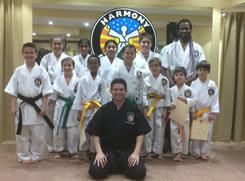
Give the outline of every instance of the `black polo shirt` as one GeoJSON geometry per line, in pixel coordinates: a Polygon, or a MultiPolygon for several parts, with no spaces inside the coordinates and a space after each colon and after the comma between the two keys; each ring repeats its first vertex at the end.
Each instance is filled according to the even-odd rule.
{"type": "Polygon", "coordinates": [[[137,105],[131,103],[126,99],[119,111],[113,101],[110,102],[104,105],[98,110],[89,124],[86,130],[89,135],[94,135],[100,137],[101,146],[110,149],[123,149],[128,148],[136,143],[136,136],[147,134],[151,129],[142,112],[138,109],[137,105]]]}

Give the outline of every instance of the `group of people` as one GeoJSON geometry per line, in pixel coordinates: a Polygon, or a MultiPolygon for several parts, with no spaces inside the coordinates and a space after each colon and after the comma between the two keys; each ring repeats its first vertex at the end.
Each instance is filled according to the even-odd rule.
{"type": "Polygon", "coordinates": [[[66,42],[62,36],[56,35],[51,39],[52,52],[43,57],[39,66],[35,61],[37,53],[34,43],[23,44],[22,53],[26,63],[16,69],[5,90],[11,97],[11,113],[15,116],[16,126],[16,144],[18,161],[25,163],[34,163],[40,161],[46,144],[49,152],[54,152],[54,158],[61,158],[65,150],[69,152],[73,158],[78,158],[78,150],[86,152],[86,158],[92,160],[89,171],[90,175],[96,178],[104,178],[112,171],[123,171],[129,178],[141,179],[145,178],[146,170],[139,153],[144,152],[146,160],[152,159],[152,155],[156,155],[161,160],[164,140],[164,131],[168,120],[168,112],[177,108],[175,102],[177,98],[190,106],[190,113],[186,116],[185,126],[180,126],[175,120],[170,120],[171,137],[170,141],[175,161],[183,161],[182,154],[187,154],[191,151],[196,158],[207,159],[208,146],[212,135],[212,127],[215,116],[219,111],[218,90],[214,81],[208,79],[207,76],[210,71],[210,64],[206,61],[202,48],[191,39],[192,26],[190,20],[184,19],[177,23],[178,38],[170,44],[164,47],[160,54],[151,51],[153,36],[145,32],[139,36],[140,52],[136,52],[134,45],[126,45],[122,51],[123,60],[117,57],[117,43],[113,40],[108,40],[105,44],[106,55],[100,58],[96,55],[89,55],[90,40],[82,38],[77,45],[81,53],[72,58],[64,53],[66,42]],[[192,148],[189,147],[189,134],[190,120],[198,117],[207,117],[209,122],[208,140],[192,140],[192,148]],[[90,156],[96,152],[94,159],[90,156]]]}

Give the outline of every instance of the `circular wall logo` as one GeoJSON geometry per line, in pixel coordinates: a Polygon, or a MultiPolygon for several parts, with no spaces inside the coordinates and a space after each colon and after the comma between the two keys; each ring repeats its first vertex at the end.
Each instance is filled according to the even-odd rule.
{"type": "Polygon", "coordinates": [[[117,8],[109,11],[104,14],[98,19],[93,28],[91,34],[91,42],[92,46],[91,47],[94,54],[101,56],[105,55],[105,42],[111,39],[116,41],[118,45],[118,55],[120,55],[123,47],[128,44],[133,44],[136,48],[137,52],[141,51],[140,50],[139,43],[139,35],[145,32],[152,34],[153,38],[152,47],[152,51],[155,51],[156,46],[157,42],[155,29],[149,19],[140,12],[133,9],[127,8],[117,8]]]}

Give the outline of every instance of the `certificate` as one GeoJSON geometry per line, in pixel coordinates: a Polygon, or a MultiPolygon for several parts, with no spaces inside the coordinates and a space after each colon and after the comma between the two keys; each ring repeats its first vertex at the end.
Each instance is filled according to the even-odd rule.
{"type": "Polygon", "coordinates": [[[193,139],[203,140],[207,140],[208,136],[208,132],[209,122],[208,118],[202,118],[201,117],[197,118],[198,119],[192,121],[191,134],[190,138],[193,139]]]}
{"type": "Polygon", "coordinates": [[[189,113],[189,107],[188,105],[177,98],[175,102],[176,106],[176,108],[170,112],[170,116],[169,117],[170,119],[175,121],[182,126],[184,126],[187,116],[189,113]]]}

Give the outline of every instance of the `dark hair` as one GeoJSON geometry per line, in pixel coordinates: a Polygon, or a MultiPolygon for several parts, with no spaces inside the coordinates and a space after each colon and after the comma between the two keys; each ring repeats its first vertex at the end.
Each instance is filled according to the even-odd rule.
{"type": "Polygon", "coordinates": [[[145,32],[141,34],[140,33],[139,38],[140,43],[143,39],[143,38],[147,37],[146,38],[150,39],[150,40],[153,44],[153,38],[152,34],[145,32]]]}
{"type": "Polygon", "coordinates": [[[114,43],[116,46],[118,50],[118,46],[115,40],[109,39],[111,40],[106,41],[105,45],[105,49],[109,43],[114,43]]]}
{"type": "Polygon", "coordinates": [[[181,19],[177,24],[177,30],[179,30],[179,27],[181,23],[186,23],[186,22],[190,25],[190,29],[192,29],[192,24],[190,20],[186,19],[181,19]]]}
{"type": "Polygon", "coordinates": [[[155,57],[154,57],[150,59],[148,63],[149,67],[151,63],[152,65],[153,62],[157,62],[161,67],[161,60],[159,58],[155,57]]]}
{"type": "Polygon", "coordinates": [[[67,61],[71,61],[73,65],[73,67],[75,67],[75,63],[73,59],[70,57],[66,57],[61,60],[61,64],[62,66],[64,62],[67,61]]]}
{"type": "Polygon", "coordinates": [[[57,35],[53,35],[50,41],[52,47],[52,44],[55,38],[56,39],[61,39],[61,40],[63,44],[63,52],[65,50],[67,43],[67,42],[64,36],[62,35],[61,35],[55,34],[57,35]]]}
{"type": "Polygon", "coordinates": [[[127,90],[127,84],[125,80],[121,78],[116,78],[112,80],[111,85],[111,89],[112,89],[114,84],[123,84],[125,89],[127,90]]]}
{"type": "Polygon", "coordinates": [[[37,54],[37,49],[34,43],[28,42],[24,44],[23,43],[22,50],[22,54],[24,50],[24,48],[30,47],[28,48],[33,48],[37,54]]]}
{"type": "Polygon", "coordinates": [[[210,72],[211,66],[206,60],[203,60],[197,64],[196,69],[197,70],[201,68],[205,69],[209,72],[210,72]]]}
{"type": "Polygon", "coordinates": [[[90,40],[89,40],[86,38],[81,38],[78,42],[78,47],[82,46],[80,45],[83,44],[87,44],[90,48],[90,40]]]}
{"type": "Polygon", "coordinates": [[[122,53],[124,53],[126,49],[126,48],[133,49],[134,49],[134,50],[136,54],[136,49],[134,45],[130,44],[129,44],[125,46],[124,46],[122,50],[122,53]]]}
{"type": "Polygon", "coordinates": [[[184,73],[185,77],[187,76],[187,72],[185,68],[181,66],[177,66],[179,67],[176,67],[173,73],[174,77],[175,75],[175,74],[180,72],[184,73]]]}
{"type": "Polygon", "coordinates": [[[100,58],[96,55],[90,55],[88,58],[87,62],[89,63],[89,60],[92,58],[96,58],[98,61],[100,65],[100,58]]]}

